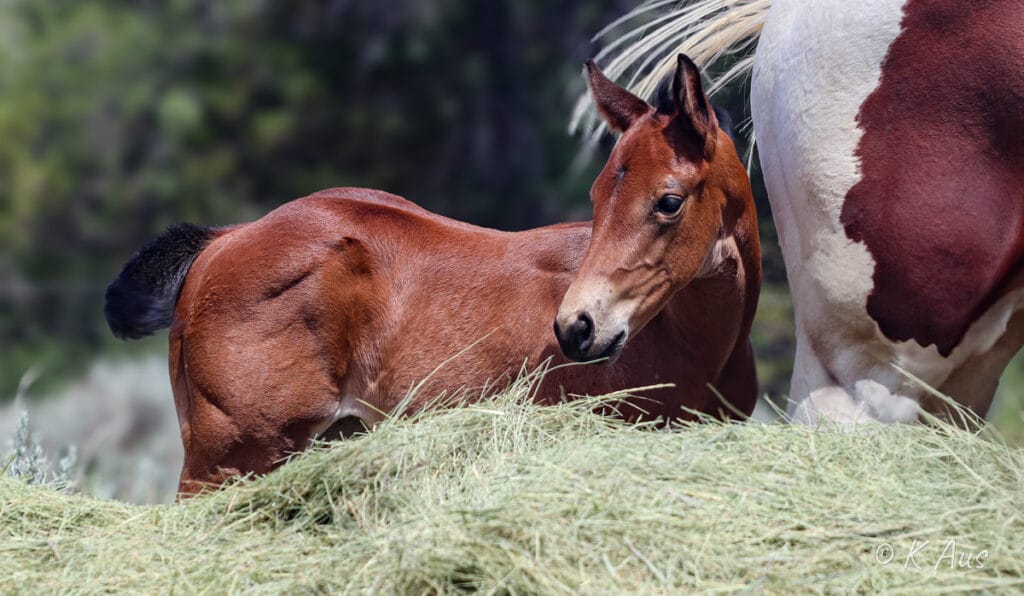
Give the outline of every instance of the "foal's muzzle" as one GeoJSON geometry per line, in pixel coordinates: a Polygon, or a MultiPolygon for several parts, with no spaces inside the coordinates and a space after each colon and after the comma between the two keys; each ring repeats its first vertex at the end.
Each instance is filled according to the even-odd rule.
{"type": "Polygon", "coordinates": [[[625,339],[625,332],[620,332],[608,342],[602,345],[595,345],[595,327],[593,319],[588,312],[580,312],[566,324],[557,319],[554,323],[554,332],[564,355],[569,359],[582,362],[607,358],[614,360],[621,352],[625,339]]]}
{"type": "Polygon", "coordinates": [[[554,324],[554,332],[564,355],[572,360],[583,361],[593,344],[594,334],[594,327],[592,318],[586,313],[580,313],[573,321],[563,328],[557,319],[554,324]]]}

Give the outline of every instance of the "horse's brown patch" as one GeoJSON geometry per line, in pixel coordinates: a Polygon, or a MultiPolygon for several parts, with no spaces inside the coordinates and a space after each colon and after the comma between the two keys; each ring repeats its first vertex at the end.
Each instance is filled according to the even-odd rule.
{"type": "Polygon", "coordinates": [[[940,0],[908,0],[900,32],[883,63],[880,84],[863,105],[857,119],[864,133],[857,149],[863,177],[847,194],[840,218],[850,239],[865,243],[876,264],[867,310],[886,336],[895,341],[915,340],[923,346],[935,345],[943,356],[949,356],[971,325],[1007,290],[1006,281],[1019,266],[1024,248],[1024,65],[1024,3],[1014,0],[951,2],[940,0]]]}

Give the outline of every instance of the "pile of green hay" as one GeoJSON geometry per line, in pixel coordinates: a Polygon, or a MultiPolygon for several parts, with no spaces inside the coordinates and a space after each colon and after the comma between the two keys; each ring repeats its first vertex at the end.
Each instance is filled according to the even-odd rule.
{"type": "Polygon", "coordinates": [[[308,452],[270,475],[174,506],[135,506],[67,494],[0,477],[0,592],[248,592],[319,591],[446,592],[476,590],[522,593],[661,592],[684,590],[886,590],[921,587],[1010,591],[1024,588],[1024,451],[972,433],[944,426],[866,426],[850,432],[761,423],[703,424],[670,432],[626,425],[591,413],[592,401],[545,408],[523,403],[523,387],[477,405],[386,422],[370,434],[308,452]]]}

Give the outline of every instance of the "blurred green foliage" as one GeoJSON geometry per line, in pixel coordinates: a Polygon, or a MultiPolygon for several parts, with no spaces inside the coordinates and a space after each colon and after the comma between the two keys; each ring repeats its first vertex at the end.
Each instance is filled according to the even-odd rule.
{"type": "Polygon", "coordinates": [[[576,208],[576,218],[587,216],[587,191],[599,164],[570,168],[580,144],[564,131],[574,95],[583,89],[578,67],[593,51],[589,36],[631,4],[623,1],[393,1],[381,3],[328,0],[298,2],[174,0],[164,2],[7,0],[0,3],[0,303],[0,395],[12,395],[20,375],[33,364],[47,369],[40,383],[55,380],[111,344],[101,312],[104,287],[135,248],[176,220],[215,224],[254,219],[283,202],[326,187],[348,185],[384,188],[445,214],[484,225],[516,229],[557,221],[576,208]]]}

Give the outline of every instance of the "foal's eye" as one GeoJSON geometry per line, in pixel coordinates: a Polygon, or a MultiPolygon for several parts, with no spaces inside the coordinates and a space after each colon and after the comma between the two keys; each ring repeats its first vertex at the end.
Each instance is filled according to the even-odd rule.
{"type": "Polygon", "coordinates": [[[654,211],[659,214],[670,216],[673,216],[677,214],[683,206],[684,200],[681,196],[670,194],[661,197],[654,206],[654,211]]]}

